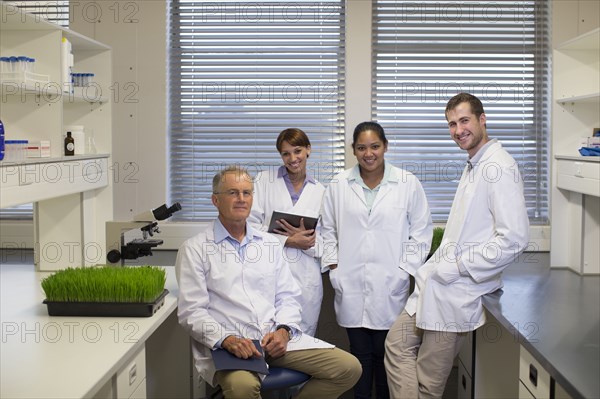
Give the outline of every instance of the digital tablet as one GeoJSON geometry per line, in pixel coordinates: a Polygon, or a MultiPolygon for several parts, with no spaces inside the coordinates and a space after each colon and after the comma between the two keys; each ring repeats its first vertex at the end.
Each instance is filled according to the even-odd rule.
{"type": "Polygon", "coordinates": [[[276,211],[273,211],[270,222],[268,230],[269,233],[274,233],[274,229],[280,229],[279,223],[278,225],[276,221],[282,219],[286,220],[289,224],[295,227],[299,227],[301,219],[304,218],[304,225],[307,230],[316,229],[318,218],[311,217],[305,216],[276,211]]]}
{"type": "MultiPolygon", "coordinates": [[[[268,367],[264,357],[253,357],[246,359],[239,358],[226,350],[221,348],[219,348],[212,351],[212,355],[216,370],[248,370],[267,375],[269,374],[268,367]]],[[[258,351],[262,354],[263,350],[258,340],[253,340],[253,342],[258,351]]]]}

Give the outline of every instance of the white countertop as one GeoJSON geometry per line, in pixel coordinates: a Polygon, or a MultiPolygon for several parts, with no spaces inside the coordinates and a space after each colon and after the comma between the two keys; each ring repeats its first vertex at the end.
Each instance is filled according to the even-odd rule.
{"type": "Polygon", "coordinates": [[[0,270],[0,318],[2,329],[0,344],[0,398],[80,398],[93,396],[143,345],[148,338],[177,307],[177,290],[174,268],[168,266],[166,288],[170,291],[163,306],[151,317],[66,317],[48,316],[46,305],[41,302],[45,299],[39,280],[50,273],[35,272],[32,265],[1,265],[0,270]]]}

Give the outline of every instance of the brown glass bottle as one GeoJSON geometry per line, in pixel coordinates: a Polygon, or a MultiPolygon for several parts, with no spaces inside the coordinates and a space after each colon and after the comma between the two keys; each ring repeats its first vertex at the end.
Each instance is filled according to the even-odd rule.
{"type": "Polygon", "coordinates": [[[75,149],[74,139],[71,132],[67,132],[67,137],[65,138],[64,147],[64,152],[65,156],[73,156],[74,154],[74,147],[75,149]]]}

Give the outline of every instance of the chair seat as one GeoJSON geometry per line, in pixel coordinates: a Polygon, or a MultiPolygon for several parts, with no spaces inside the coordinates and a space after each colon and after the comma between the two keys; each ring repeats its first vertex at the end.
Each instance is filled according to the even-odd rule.
{"type": "Polygon", "coordinates": [[[277,367],[271,367],[269,370],[269,375],[266,376],[262,383],[261,390],[275,390],[290,387],[301,384],[309,380],[311,376],[295,370],[277,367]]]}

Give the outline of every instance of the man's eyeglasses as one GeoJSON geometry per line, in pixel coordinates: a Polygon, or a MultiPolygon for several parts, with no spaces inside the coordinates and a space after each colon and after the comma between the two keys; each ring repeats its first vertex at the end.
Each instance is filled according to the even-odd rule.
{"type": "Polygon", "coordinates": [[[220,192],[216,192],[213,194],[223,194],[233,198],[238,198],[242,193],[243,198],[248,198],[252,197],[254,192],[249,190],[245,190],[241,191],[233,189],[232,189],[220,192]]]}

